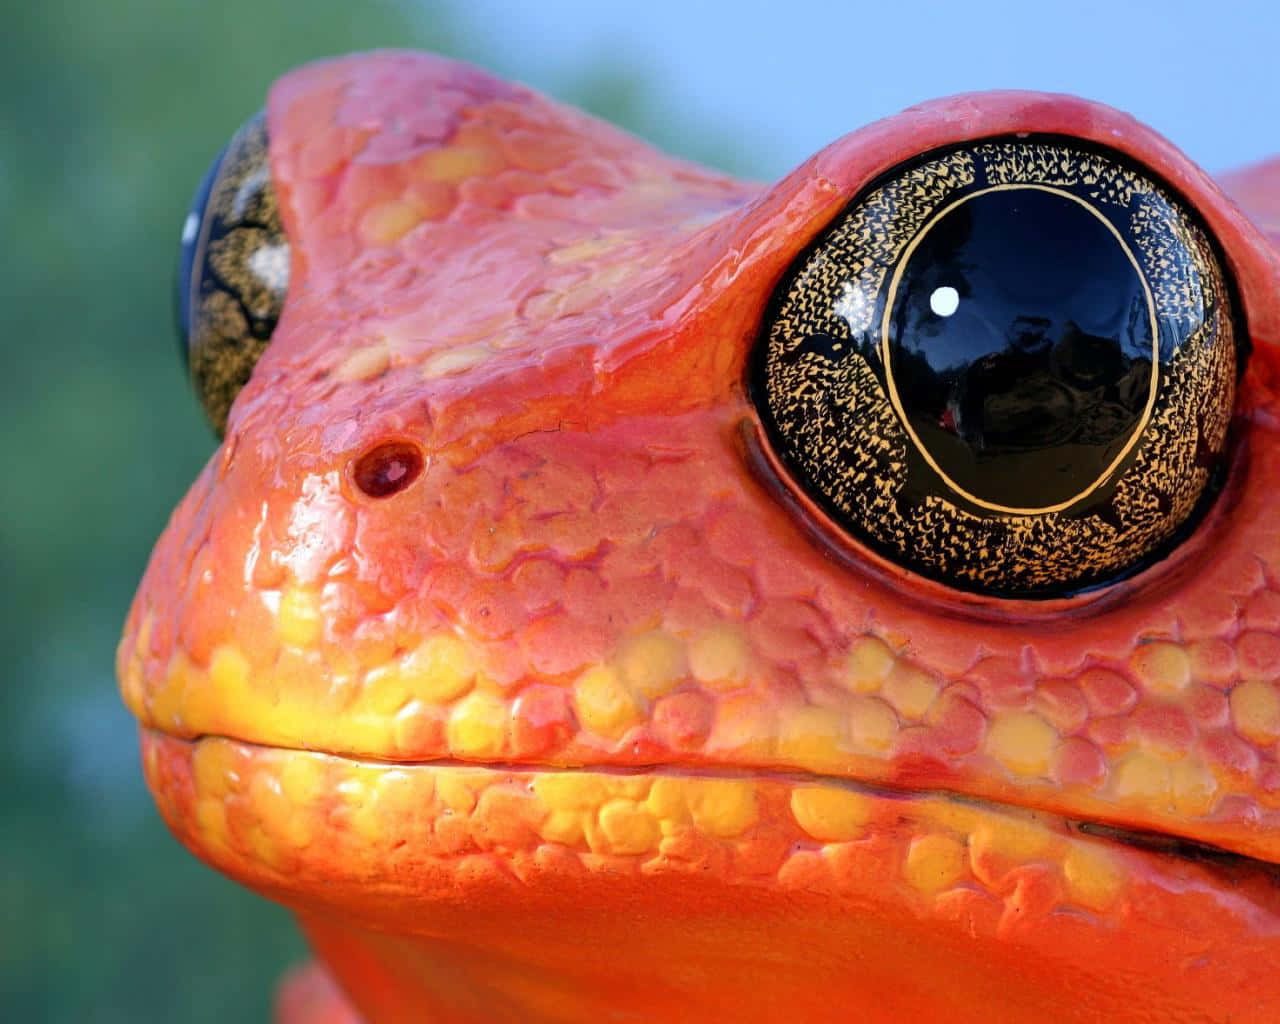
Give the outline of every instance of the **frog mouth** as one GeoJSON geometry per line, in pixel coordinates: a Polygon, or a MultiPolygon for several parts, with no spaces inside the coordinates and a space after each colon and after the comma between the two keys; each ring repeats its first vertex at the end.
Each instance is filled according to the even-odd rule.
{"type": "Polygon", "coordinates": [[[712,863],[744,882],[792,876],[813,858],[830,861],[856,847],[874,847],[899,866],[898,884],[919,899],[982,885],[991,890],[1021,870],[1051,875],[1065,908],[1095,914],[1113,911],[1133,884],[1150,882],[1156,864],[1173,889],[1198,885],[1269,909],[1280,928],[1280,865],[1187,836],[1158,832],[1113,821],[1089,820],[945,789],[918,789],[801,772],[665,764],[606,766],[467,762],[447,759],[399,762],[251,743],[214,735],[183,739],[143,726],[142,742],[147,779],[168,824],[194,852],[251,884],[350,883],[373,876],[390,885],[402,860],[461,864],[469,857],[494,857],[511,865],[550,855],[620,864],[647,871],[690,870],[712,863]]]}

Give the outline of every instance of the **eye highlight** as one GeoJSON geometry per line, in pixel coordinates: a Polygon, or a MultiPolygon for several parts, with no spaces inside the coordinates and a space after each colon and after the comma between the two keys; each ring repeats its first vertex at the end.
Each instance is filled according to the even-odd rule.
{"type": "Polygon", "coordinates": [[[176,298],[181,346],[197,395],[214,430],[222,437],[231,403],[248,379],[276,326],[288,287],[290,248],[282,226],[268,162],[268,138],[262,113],[247,121],[213,162],[183,223],[176,298]]]}
{"type": "Polygon", "coordinates": [[[1224,473],[1238,362],[1230,289],[1208,238],[1190,210],[1119,155],[1054,136],[985,140],[926,155],[891,172],[867,189],[793,266],[776,292],[752,361],[751,390],[772,448],[793,480],[851,535],[907,569],[963,590],[1019,599],[1059,597],[1132,574],[1168,552],[1210,504],[1224,473]]]}

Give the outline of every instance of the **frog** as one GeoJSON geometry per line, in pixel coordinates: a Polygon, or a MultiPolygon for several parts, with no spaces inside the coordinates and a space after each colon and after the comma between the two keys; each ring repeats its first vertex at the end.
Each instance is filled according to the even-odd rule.
{"type": "Polygon", "coordinates": [[[933,100],[843,136],[772,186],[741,182],[669,156],[609,125],[475,68],[430,54],[387,51],[321,61],[286,74],[213,167],[184,226],[179,300],[191,375],[221,442],[158,540],[128,615],[116,665],[124,701],[138,721],[144,776],[168,828],[207,864],[293,911],[315,958],[283,979],[274,1012],[280,1024],[422,1021],[1275,1020],[1280,1013],[1280,519],[1280,160],[1213,179],[1162,137],[1121,111],[1073,97],[1011,90],[933,100]]]}

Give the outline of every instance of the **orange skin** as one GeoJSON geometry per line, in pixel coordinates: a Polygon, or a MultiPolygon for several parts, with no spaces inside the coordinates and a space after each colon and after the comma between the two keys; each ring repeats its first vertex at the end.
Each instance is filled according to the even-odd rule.
{"type": "Polygon", "coordinates": [[[293,252],[289,299],[272,341],[232,410],[226,440],[172,517],[133,603],[118,659],[124,697],[140,721],[146,778],[171,829],[207,862],[295,910],[319,959],[281,988],[278,1021],[418,1021],[1233,1020],[1280,1020],[1280,762],[1280,532],[1273,508],[1280,472],[1280,163],[1226,179],[1248,215],[1172,146],[1123,114],[1073,98],[1022,93],[959,97],[922,106],[844,137],[773,187],[743,184],[665,157],[618,131],[467,67],[425,55],[381,52],[307,66],[274,85],[268,107],[272,170],[293,252]],[[1197,208],[1219,241],[1237,287],[1253,351],[1239,391],[1236,452],[1228,490],[1178,553],[1131,580],[1069,601],[1017,602],[963,596],[900,571],[847,539],[791,487],[768,451],[743,380],[770,291],[797,254],[875,176],[915,154],[959,140],[1020,131],[1054,132],[1102,142],[1141,161],[1197,208]],[[418,445],[427,467],[403,492],[373,500],[353,485],[352,463],[387,439],[418,445]],[[1195,841],[1230,856],[1186,855],[1167,843],[1134,844],[1096,824],[1195,841]]]}

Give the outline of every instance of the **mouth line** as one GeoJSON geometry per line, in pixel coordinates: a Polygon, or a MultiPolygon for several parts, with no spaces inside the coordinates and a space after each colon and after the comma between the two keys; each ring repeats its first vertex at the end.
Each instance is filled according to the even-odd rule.
{"type": "Polygon", "coordinates": [[[144,726],[146,732],[195,746],[204,741],[221,741],[272,752],[318,756],[358,766],[392,769],[470,769],[502,774],[588,773],[616,777],[670,777],[712,779],[746,779],[808,785],[838,786],[850,792],[890,800],[935,799],[1029,820],[1050,819],[1059,823],[1071,834],[1114,843],[1136,851],[1194,864],[1230,875],[1243,870],[1263,873],[1280,887],[1280,865],[1186,836],[1129,826],[1115,822],[1074,817],[1033,805],[996,800],[949,788],[904,786],[812,772],[721,765],[664,763],[634,765],[496,761],[469,761],[453,758],[401,760],[366,755],[354,756],[320,749],[259,743],[217,733],[203,733],[184,738],[144,726]]]}

